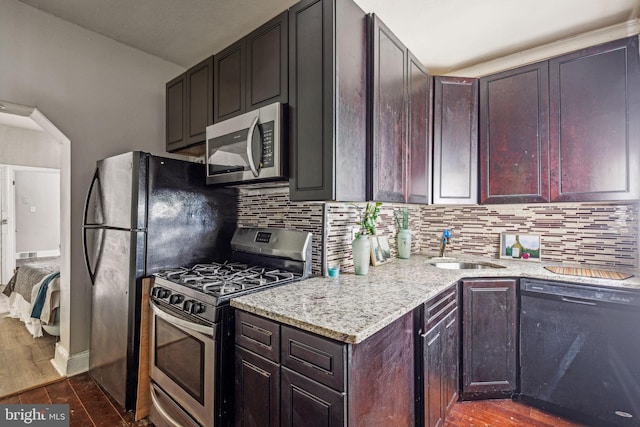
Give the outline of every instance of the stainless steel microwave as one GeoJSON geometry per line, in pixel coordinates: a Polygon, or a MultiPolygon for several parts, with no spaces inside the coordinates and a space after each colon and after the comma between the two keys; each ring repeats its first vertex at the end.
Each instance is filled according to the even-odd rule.
{"type": "Polygon", "coordinates": [[[286,178],[286,158],[283,147],[283,106],[278,102],[266,106],[206,127],[207,180],[207,184],[236,183],[286,178]]]}

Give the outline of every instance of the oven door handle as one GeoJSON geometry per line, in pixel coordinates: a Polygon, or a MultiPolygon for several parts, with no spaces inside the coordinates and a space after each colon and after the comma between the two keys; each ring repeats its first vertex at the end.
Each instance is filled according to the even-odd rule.
{"type": "Polygon", "coordinates": [[[153,384],[150,388],[151,394],[150,392],[152,402],[154,406],[158,411],[163,418],[170,423],[174,427],[183,427],[183,425],[177,421],[172,417],[170,415],[162,406],[156,396],[155,386],[154,388],[153,384]]]}
{"type": "Polygon", "coordinates": [[[151,307],[155,315],[165,320],[170,323],[188,330],[203,334],[209,337],[214,337],[214,327],[207,326],[192,322],[186,320],[168,313],[161,308],[152,301],[151,303],[151,307]]]}

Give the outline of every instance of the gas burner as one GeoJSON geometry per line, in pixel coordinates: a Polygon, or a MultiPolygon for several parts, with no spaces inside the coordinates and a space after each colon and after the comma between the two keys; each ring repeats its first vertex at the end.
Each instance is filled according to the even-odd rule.
{"type": "Polygon", "coordinates": [[[252,289],[277,284],[282,284],[298,279],[302,277],[292,272],[255,265],[248,265],[244,263],[227,261],[223,263],[196,264],[191,268],[179,268],[160,271],[157,276],[215,297],[227,296],[243,292],[252,289]]]}

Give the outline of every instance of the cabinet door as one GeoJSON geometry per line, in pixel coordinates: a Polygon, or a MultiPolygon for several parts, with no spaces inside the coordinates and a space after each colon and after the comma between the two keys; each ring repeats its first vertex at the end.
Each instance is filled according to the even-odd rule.
{"type": "Polygon", "coordinates": [[[346,426],[346,419],[344,399],[344,395],[305,377],[283,366],[282,371],[282,427],[296,427],[329,426],[333,427],[346,426]]]}
{"type": "Polygon", "coordinates": [[[301,0],[289,9],[289,137],[292,159],[291,163],[290,196],[292,201],[321,201],[325,200],[364,201],[366,193],[367,161],[367,71],[366,14],[351,0],[301,0]]]}
{"type": "Polygon", "coordinates": [[[517,341],[516,318],[517,314],[516,281],[512,279],[496,279],[494,280],[463,280],[463,326],[463,355],[462,368],[463,379],[462,398],[467,399],[474,399],[509,396],[516,390],[516,345],[517,341]]]}
{"type": "Polygon", "coordinates": [[[589,48],[553,59],[549,61],[550,83],[550,114],[551,134],[550,138],[551,202],[635,199],[640,198],[640,106],[640,70],[638,54],[638,37],[634,37],[589,48]]]}
{"type": "Polygon", "coordinates": [[[443,77],[439,76],[434,78],[434,158],[433,201],[437,204],[472,204],[477,203],[478,192],[477,187],[478,178],[477,167],[478,143],[477,124],[478,80],[474,79],[455,77],[443,77]]]}
{"type": "Polygon", "coordinates": [[[324,24],[326,19],[322,0],[304,0],[297,3],[289,9],[289,130],[292,152],[292,176],[290,182],[291,200],[329,200],[333,198],[334,181],[333,164],[334,151],[333,140],[333,124],[328,115],[332,114],[331,101],[333,95],[330,83],[324,80],[333,73],[332,54],[331,47],[324,43],[324,24]]]}
{"type": "Polygon", "coordinates": [[[185,80],[186,74],[182,74],[166,84],[166,150],[170,152],[185,146],[184,138],[185,132],[185,127],[186,89],[185,80]]]}
{"type": "Polygon", "coordinates": [[[280,369],[279,365],[261,357],[236,345],[235,350],[235,427],[278,427],[280,423],[280,369]]]}
{"type": "Polygon", "coordinates": [[[246,69],[246,39],[243,38],[214,56],[214,122],[219,122],[246,112],[245,77],[246,69]]]}
{"type": "Polygon", "coordinates": [[[372,38],[372,63],[371,67],[372,103],[371,138],[372,162],[371,199],[376,201],[397,202],[405,202],[407,135],[406,103],[407,61],[407,49],[400,41],[380,20],[377,16],[373,15],[371,24],[372,38]]]}
{"type": "Polygon", "coordinates": [[[549,202],[548,155],[549,133],[548,82],[548,66],[546,61],[485,77],[480,79],[480,177],[481,203],[514,203],[549,202]]]}
{"type": "Polygon", "coordinates": [[[247,55],[246,98],[247,111],[275,102],[287,103],[288,99],[288,12],[285,11],[247,36],[246,41],[247,55]]]}
{"type": "Polygon", "coordinates": [[[443,323],[441,322],[423,335],[424,378],[423,392],[424,398],[424,422],[426,427],[436,427],[444,425],[444,416],[443,409],[446,403],[443,393],[444,387],[446,366],[444,365],[443,354],[444,344],[443,323]]]}
{"type": "Polygon", "coordinates": [[[206,126],[213,124],[213,57],[209,57],[208,59],[189,69],[186,73],[186,129],[187,133],[185,137],[186,141],[186,145],[192,145],[198,143],[204,143],[206,136],[206,126]]]}
{"type": "Polygon", "coordinates": [[[407,95],[408,99],[407,108],[408,126],[407,131],[408,141],[407,202],[426,204],[431,203],[431,164],[430,111],[431,97],[430,86],[431,78],[427,71],[412,53],[408,51],[408,80],[407,95]]]}
{"type": "Polygon", "coordinates": [[[443,333],[444,337],[443,356],[444,371],[443,392],[443,410],[445,418],[450,411],[458,399],[459,381],[459,352],[460,348],[459,331],[458,311],[456,307],[443,321],[443,333]]]}

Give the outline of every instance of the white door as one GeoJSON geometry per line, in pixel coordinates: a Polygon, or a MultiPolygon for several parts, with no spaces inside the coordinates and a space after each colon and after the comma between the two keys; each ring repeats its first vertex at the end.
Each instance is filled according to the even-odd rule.
{"type": "Polygon", "coordinates": [[[4,178],[5,174],[4,167],[0,167],[0,283],[5,284],[8,282],[5,280],[4,271],[4,253],[5,251],[4,246],[6,230],[5,209],[5,202],[6,192],[4,189],[4,185],[5,181],[4,178]]]}

